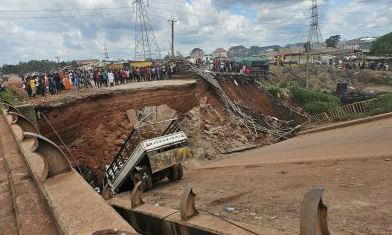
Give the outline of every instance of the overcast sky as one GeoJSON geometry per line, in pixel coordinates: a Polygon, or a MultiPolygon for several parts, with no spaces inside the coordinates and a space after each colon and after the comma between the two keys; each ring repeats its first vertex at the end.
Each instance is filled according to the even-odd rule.
{"type": "MultiPolygon", "coordinates": [[[[132,59],[134,48],[134,18],[131,0],[0,0],[0,64],[11,63],[33,59],[45,59],[54,60],[57,55],[63,60],[103,58],[103,46],[105,42],[109,52],[109,56],[114,59],[121,58],[132,59]]],[[[243,45],[248,47],[253,45],[262,46],[278,44],[283,46],[287,44],[306,41],[308,34],[308,19],[310,15],[311,0],[150,0],[148,10],[160,50],[163,56],[169,53],[170,30],[168,18],[177,18],[176,31],[176,49],[186,56],[193,48],[198,47],[210,52],[218,47],[228,48],[235,45],[243,45]]],[[[320,27],[324,39],[335,34],[341,34],[343,39],[350,39],[366,36],[379,36],[392,31],[392,0],[319,0],[320,10],[320,27]]]]}

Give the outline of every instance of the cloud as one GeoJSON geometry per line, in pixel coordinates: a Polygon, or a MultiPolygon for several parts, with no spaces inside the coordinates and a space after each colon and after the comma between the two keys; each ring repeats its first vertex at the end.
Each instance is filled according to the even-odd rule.
{"type": "MultiPolygon", "coordinates": [[[[0,63],[14,63],[26,59],[53,59],[58,56],[65,60],[93,58],[103,58],[103,47],[105,43],[109,50],[109,57],[133,59],[135,18],[130,0],[37,0],[33,1],[23,0],[1,0],[0,5],[0,26],[2,30],[0,37],[0,63]],[[13,12],[3,12],[13,10],[13,12]]],[[[219,47],[227,48],[241,44],[249,47],[253,45],[264,46],[275,44],[284,44],[307,41],[310,0],[155,0],[149,2],[148,11],[157,41],[163,56],[170,52],[170,26],[167,20],[173,18],[178,20],[175,26],[176,49],[186,56],[193,48],[198,47],[210,52],[219,47]]],[[[381,35],[391,30],[392,14],[392,1],[388,0],[371,1],[367,0],[320,0],[320,26],[325,38],[334,34],[342,34],[343,38],[348,39],[364,36],[381,35]]]]}
{"type": "Polygon", "coordinates": [[[78,50],[83,49],[83,46],[81,41],[80,40],[80,35],[77,35],[63,34],[63,44],[66,48],[71,49],[78,50]]]}

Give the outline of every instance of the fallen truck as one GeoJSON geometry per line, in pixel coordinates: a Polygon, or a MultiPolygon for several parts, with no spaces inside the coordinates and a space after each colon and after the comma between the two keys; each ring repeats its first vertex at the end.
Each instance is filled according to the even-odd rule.
{"type": "Polygon", "coordinates": [[[133,130],[115,158],[111,165],[107,166],[106,171],[107,184],[104,191],[110,190],[112,195],[131,190],[141,180],[143,192],[151,189],[153,183],[161,180],[166,177],[171,181],[176,181],[181,179],[183,175],[182,162],[191,156],[191,150],[188,145],[188,139],[185,133],[181,131],[167,134],[156,138],[144,140],[139,142],[137,131],[133,130]]]}

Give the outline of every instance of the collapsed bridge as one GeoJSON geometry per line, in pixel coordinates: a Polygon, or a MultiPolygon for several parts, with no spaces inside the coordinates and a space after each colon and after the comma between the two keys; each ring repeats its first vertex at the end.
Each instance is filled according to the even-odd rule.
{"type": "MultiPolygon", "coordinates": [[[[141,184],[138,183],[131,194],[130,201],[118,203],[114,200],[111,204],[123,218],[119,217],[117,213],[106,204],[71,167],[66,156],[57,145],[39,134],[38,130],[32,122],[21,114],[18,109],[8,104],[2,104],[6,107],[2,111],[1,124],[2,138],[6,135],[11,135],[18,148],[31,176],[39,196],[38,201],[46,206],[48,215],[55,226],[47,233],[36,230],[29,230],[29,234],[79,234],[90,234],[104,231],[109,232],[108,228],[117,228],[122,232],[115,232],[111,230],[113,234],[125,233],[130,234],[137,234],[137,232],[144,234],[187,234],[191,233],[204,234],[222,234],[228,232],[227,228],[231,227],[229,234],[278,234],[278,232],[267,229],[257,228],[243,224],[222,219],[215,215],[209,214],[207,210],[196,208],[195,194],[191,186],[184,190],[179,209],[180,211],[162,207],[144,204],[141,195],[141,184]],[[132,227],[126,224],[124,219],[128,221],[132,227]],[[198,215],[203,212],[207,212],[207,214],[198,215]]],[[[323,189],[314,189],[305,195],[304,204],[301,210],[301,234],[329,234],[326,219],[327,210],[321,199],[323,189]]],[[[18,226],[24,223],[24,217],[17,217],[18,226]]],[[[3,152],[1,157],[6,157],[8,161],[13,161],[12,156],[5,156],[3,152]]],[[[22,227],[18,227],[15,232],[24,234],[22,227]]],[[[13,202],[16,203],[16,198],[12,197],[13,202]]],[[[3,225],[0,219],[0,225],[3,230],[3,225]]],[[[10,187],[14,186],[10,180],[10,187]]],[[[9,177],[13,173],[9,171],[9,177]]],[[[17,211],[22,214],[25,211],[17,211]]]]}

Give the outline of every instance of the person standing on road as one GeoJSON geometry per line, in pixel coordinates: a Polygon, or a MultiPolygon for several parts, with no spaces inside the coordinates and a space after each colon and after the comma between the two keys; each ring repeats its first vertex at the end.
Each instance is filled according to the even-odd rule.
{"type": "Polygon", "coordinates": [[[71,85],[70,78],[68,77],[71,76],[71,73],[69,76],[67,74],[65,73],[63,73],[62,78],[63,78],[62,81],[63,79],[64,90],[71,90],[71,85]]]}
{"type": "Polygon", "coordinates": [[[110,86],[114,86],[115,76],[114,78],[114,73],[111,71],[109,71],[107,76],[108,78],[109,84],[110,86]]]}
{"type": "Polygon", "coordinates": [[[130,73],[130,69],[128,67],[125,72],[126,74],[126,83],[130,83],[131,81],[130,73]]]}
{"type": "Polygon", "coordinates": [[[161,71],[160,66],[157,66],[156,68],[157,80],[161,80],[161,71]]]}
{"type": "Polygon", "coordinates": [[[30,77],[26,78],[24,82],[23,83],[25,89],[29,97],[33,96],[32,95],[32,91],[29,78],[30,77]]]}
{"type": "Polygon", "coordinates": [[[108,73],[106,69],[102,74],[102,76],[103,84],[106,86],[104,87],[108,87],[108,73]]]}
{"type": "MultiPolygon", "coordinates": [[[[114,84],[117,85],[120,83],[120,77],[117,69],[114,69],[114,71],[112,71],[114,79],[114,84]]],[[[109,84],[110,82],[110,77],[109,79],[109,84]]]]}
{"type": "Polygon", "coordinates": [[[93,73],[94,86],[96,87],[100,87],[99,84],[99,74],[98,70],[94,70],[93,73]]]}
{"type": "Polygon", "coordinates": [[[120,75],[121,73],[121,84],[125,84],[127,79],[127,75],[124,68],[123,70],[122,68],[120,75]]]}
{"type": "Polygon", "coordinates": [[[51,95],[54,95],[55,94],[55,90],[53,82],[54,82],[54,80],[51,74],[48,79],[49,87],[49,91],[51,95]]]}
{"type": "Polygon", "coordinates": [[[31,92],[31,96],[34,97],[35,97],[37,89],[36,88],[36,81],[34,77],[30,79],[29,84],[30,82],[31,92]]]}

